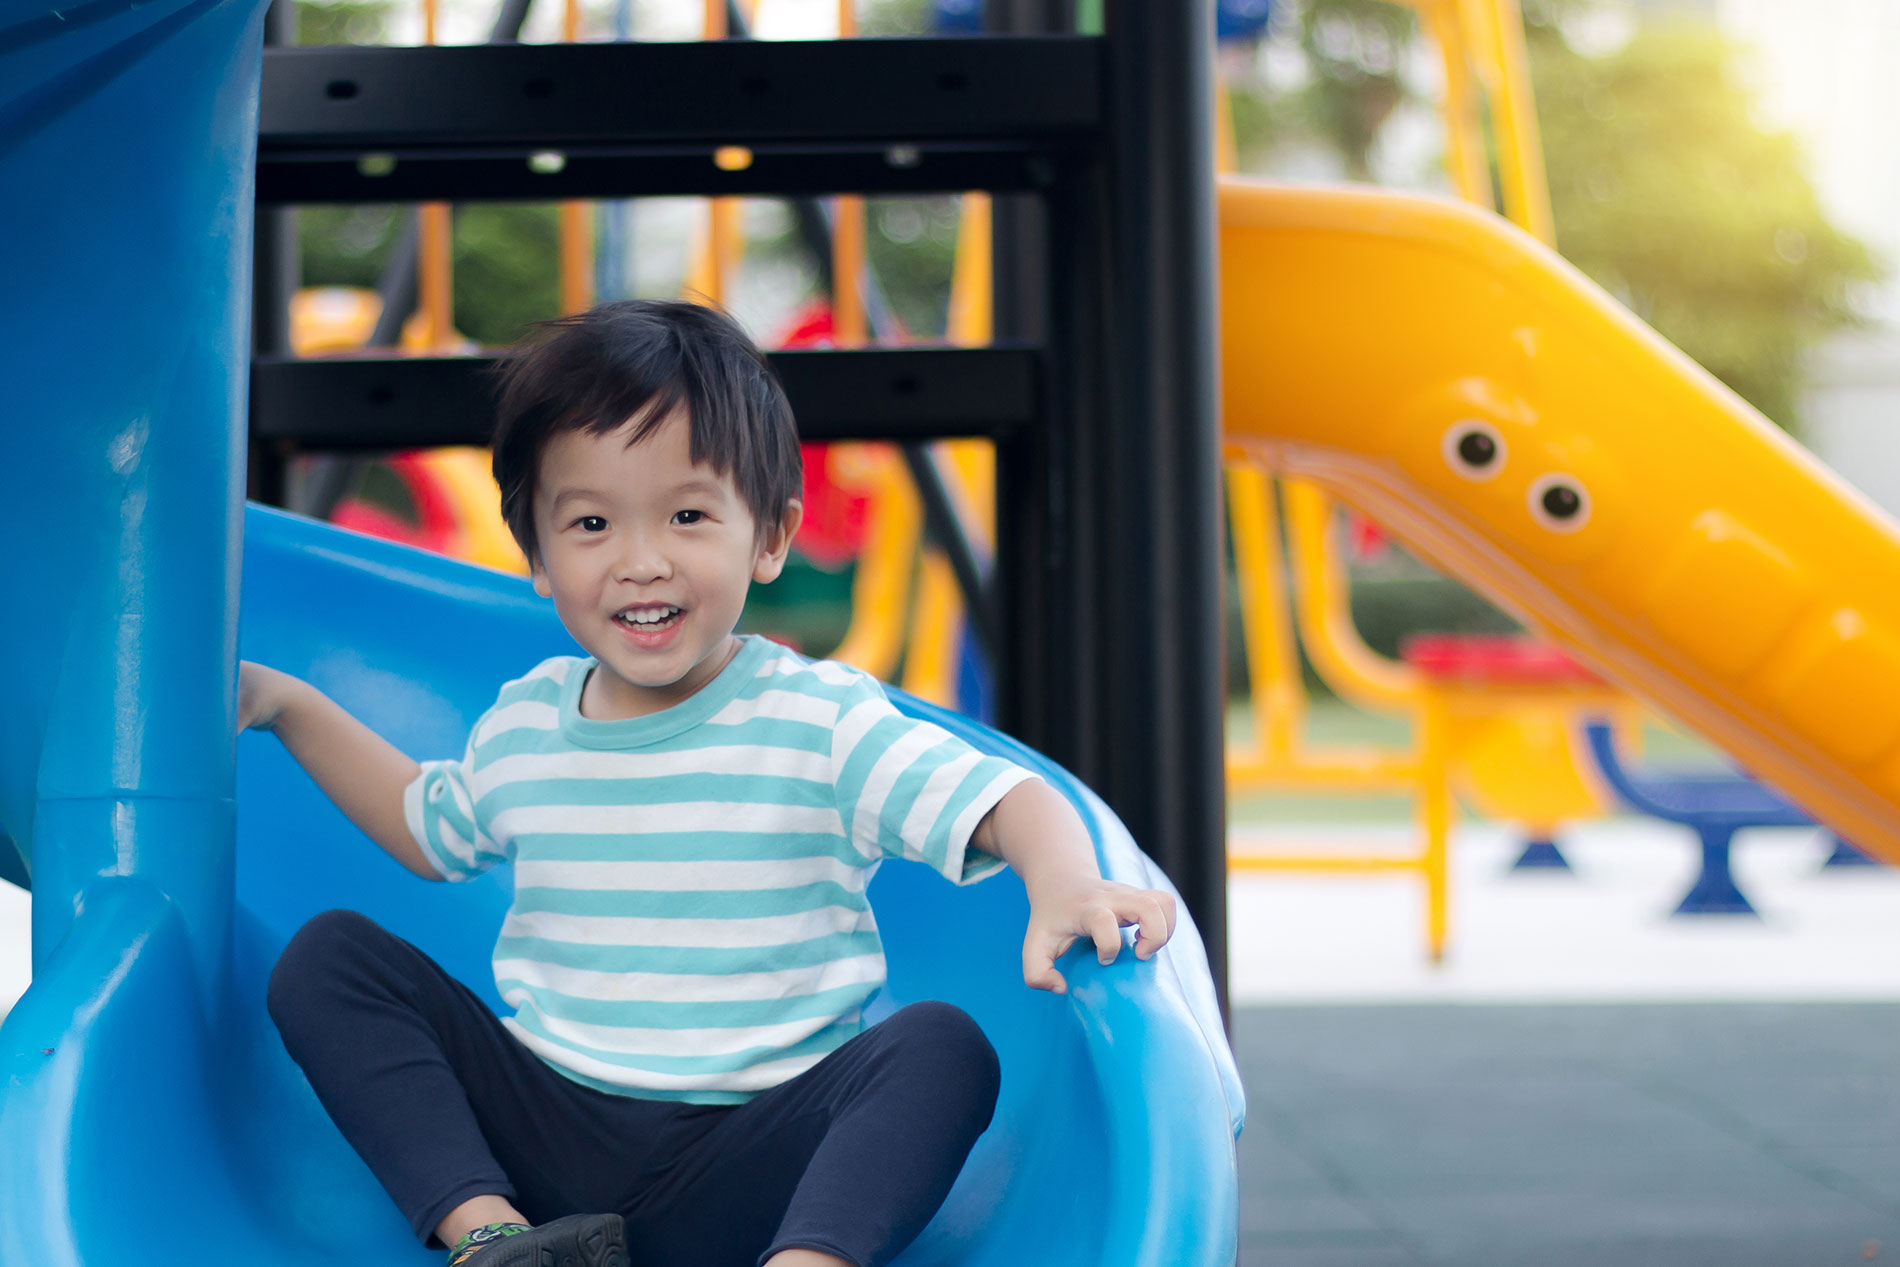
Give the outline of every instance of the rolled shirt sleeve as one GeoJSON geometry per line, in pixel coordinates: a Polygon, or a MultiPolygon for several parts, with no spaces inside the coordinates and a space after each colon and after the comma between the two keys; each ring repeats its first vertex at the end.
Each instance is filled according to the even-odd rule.
{"type": "Polygon", "coordinates": [[[900,714],[874,680],[865,675],[842,700],[833,734],[834,787],[844,828],[862,854],[872,857],[900,857],[925,864],[956,884],[968,884],[1002,869],[1003,860],[969,846],[977,825],[1013,786],[1037,776],[1005,759],[981,753],[937,725],[900,714]]]}
{"type": "Polygon", "coordinates": [[[433,760],[421,762],[421,774],[404,789],[403,807],[407,826],[426,858],[443,879],[450,881],[467,881],[507,860],[507,852],[490,837],[477,815],[468,777],[473,761],[472,739],[469,754],[460,760],[433,760]]]}

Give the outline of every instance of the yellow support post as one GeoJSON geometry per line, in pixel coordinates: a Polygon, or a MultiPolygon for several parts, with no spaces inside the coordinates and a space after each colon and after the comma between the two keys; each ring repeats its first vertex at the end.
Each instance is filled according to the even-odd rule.
{"type": "Polygon", "coordinates": [[[1418,706],[1421,684],[1416,672],[1369,649],[1360,637],[1351,617],[1349,576],[1333,530],[1332,503],[1322,490],[1305,480],[1291,479],[1284,481],[1289,539],[1295,564],[1295,609],[1301,638],[1320,675],[1347,700],[1371,711],[1406,712],[1418,706]]]}
{"type": "Polygon", "coordinates": [[[905,690],[945,707],[955,706],[956,655],[962,604],[954,571],[941,551],[928,550],[922,561],[912,612],[911,631],[901,685],[905,690]]]}
{"type": "Polygon", "coordinates": [[[1422,866],[1425,888],[1427,953],[1434,965],[1443,961],[1448,935],[1448,847],[1454,809],[1451,792],[1450,748],[1445,703],[1435,691],[1427,690],[1416,715],[1422,768],[1419,790],[1419,817],[1423,837],[1422,866]]]}
{"type": "MultiPolygon", "coordinates": [[[[729,278],[743,245],[738,200],[729,198],[711,198],[706,201],[707,212],[704,235],[695,246],[683,289],[690,293],[695,292],[717,305],[727,303],[729,278]]],[[[724,40],[729,33],[725,0],[704,0],[702,23],[702,40],[724,40]]]]}
{"type": "Polygon", "coordinates": [[[993,339],[993,233],[991,197],[984,192],[965,193],[961,200],[946,336],[957,347],[987,346],[993,339]]]}
{"type": "Polygon", "coordinates": [[[842,486],[868,488],[872,497],[852,591],[853,619],[844,639],[829,657],[847,663],[887,680],[897,667],[904,648],[904,615],[910,606],[917,551],[921,539],[923,518],[920,499],[895,453],[885,446],[855,446],[831,449],[831,475],[842,486]]]}
{"type": "MultiPolygon", "coordinates": [[[[453,326],[452,208],[447,202],[430,202],[418,206],[417,310],[413,326],[405,330],[405,344],[412,343],[428,354],[444,351],[451,345],[453,326]]],[[[438,38],[439,0],[423,0],[423,43],[434,46],[438,38]]]]}
{"type": "Polygon", "coordinates": [[[1517,0],[1457,0],[1461,20],[1477,69],[1488,90],[1503,206],[1506,217],[1547,244],[1555,242],[1547,180],[1537,125],[1520,9],[1517,0]]]}
{"type": "Polygon", "coordinates": [[[1228,754],[1229,780],[1239,784],[1270,777],[1270,772],[1294,763],[1305,720],[1306,703],[1286,598],[1286,576],[1282,561],[1271,477],[1257,465],[1230,461],[1227,467],[1228,501],[1252,703],[1253,746],[1228,754]]]}
{"type": "Polygon", "coordinates": [[[1446,82],[1444,106],[1447,172],[1458,195],[1465,200],[1495,210],[1496,196],[1484,143],[1483,130],[1471,63],[1471,52],[1456,0],[1425,0],[1421,6],[1425,20],[1440,48],[1446,82]]]}

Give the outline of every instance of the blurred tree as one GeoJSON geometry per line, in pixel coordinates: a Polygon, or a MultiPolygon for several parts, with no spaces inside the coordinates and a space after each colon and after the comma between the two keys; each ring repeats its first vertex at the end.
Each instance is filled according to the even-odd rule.
{"type": "Polygon", "coordinates": [[[297,7],[297,42],[301,44],[372,44],[385,42],[388,21],[395,7],[395,0],[300,0],[297,7]]]}
{"type": "MultiPolygon", "coordinates": [[[[1274,39],[1296,48],[1304,73],[1287,86],[1267,82],[1257,73],[1228,75],[1237,146],[1245,169],[1271,166],[1276,152],[1290,145],[1317,143],[1336,154],[1348,179],[1372,180],[1372,156],[1383,126],[1414,95],[1403,74],[1404,57],[1416,38],[1418,20],[1411,10],[1387,0],[1286,0],[1275,7],[1274,39]]],[[[1223,64],[1240,69],[1248,44],[1224,45],[1223,64]]]]}
{"type": "Polygon", "coordinates": [[[1640,25],[1621,47],[1598,58],[1579,54],[1563,36],[1572,5],[1529,5],[1527,30],[1560,251],[1650,324],[1778,424],[1794,427],[1803,353],[1827,335],[1860,322],[1853,300],[1856,284],[1874,281],[1884,271],[1864,245],[1830,224],[1818,200],[1797,138],[1762,126],[1744,76],[1745,53],[1708,24],[1677,18],[1640,25]]]}
{"type": "Polygon", "coordinates": [[[905,331],[913,337],[942,337],[946,328],[960,207],[957,198],[909,198],[871,200],[867,206],[866,256],[889,307],[905,331]]]}
{"type": "MultiPolygon", "coordinates": [[[[553,206],[517,204],[467,204],[456,207],[454,218],[454,323],[457,330],[484,346],[510,343],[521,336],[527,323],[559,315],[558,218],[553,206]]],[[[404,217],[397,209],[384,206],[313,206],[301,211],[303,283],[307,286],[340,285],[376,288],[404,217]]]]}
{"type": "Polygon", "coordinates": [[[500,204],[468,204],[456,208],[454,239],[455,300],[454,311],[456,329],[478,343],[488,345],[510,344],[523,336],[529,323],[560,316],[558,209],[552,205],[500,204]]]}
{"type": "Polygon", "coordinates": [[[860,34],[870,36],[917,35],[932,34],[935,22],[935,5],[932,0],[860,0],[857,10],[860,34]]]}
{"type": "Polygon", "coordinates": [[[344,286],[375,287],[401,221],[398,208],[379,205],[317,205],[299,209],[302,258],[302,283],[307,286],[344,286]]]}
{"type": "Polygon", "coordinates": [[[1302,0],[1297,9],[1299,44],[1313,76],[1300,93],[1299,110],[1315,133],[1330,142],[1343,160],[1349,179],[1371,180],[1371,154],[1383,126],[1409,94],[1401,73],[1401,60],[1417,34],[1416,15],[1409,9],[1383,0],[1302,0]]]}

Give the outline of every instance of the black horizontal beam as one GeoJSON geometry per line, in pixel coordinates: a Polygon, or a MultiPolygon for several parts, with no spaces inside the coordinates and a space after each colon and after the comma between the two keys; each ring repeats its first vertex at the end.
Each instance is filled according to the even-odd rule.
{"type": "MultiPolygon", "coordinates": [[[[775,352],[769,357],[785,388],[804,438],[811,440],[915,440],[970,436],[1004,437],[1038,421],[1038,375],[1035,349],[995,347],[979,349],[894,349],[775,352]]],[[[493,428],[492,357],[306,359],[259,357],[252,365],[250,430],[254,440],[290,449],[346,451],[485,444],[493,428]]]]}
{"type": "Polygon", "coordinates": [[[674,193],[805,193],[1037,188],[1051,180],[1049,154],[1097,145],[1101,123],[1100,40],[1096,37],[1044,37],[504,45],[403,48],[342,46],[266,49],[260,110],[258,195],[261,202],[400,201],[423,197],[524,199],[674,193]],[[712,157],[724,145],[750,149],[751,166],[726,171],[712,157]]]}
{"type": "Polygon", "coordinates": [[[259,164],[256,198],[263,205],[564,200],[698,195],[807,197],[841,193],[880,195],[925,194],[980,190],[1008,193],[1041,192],[1054,182],[1059,166],[1044,151],[1029,147],[928,145],[898,145],[885,148],[752,148],[750,164],[739,170],[721,169],[711,148],[596,148],[559,150],[497,150],[479,154],[422,150],[378,153],[369,159],[331,153],[280,154],[259,164]]]}

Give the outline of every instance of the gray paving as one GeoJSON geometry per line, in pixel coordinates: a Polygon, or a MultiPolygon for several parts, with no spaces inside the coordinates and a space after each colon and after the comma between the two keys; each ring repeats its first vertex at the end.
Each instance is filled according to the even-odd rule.
{"type": "Polygon", "coordinates": [[[1233,1038],[1249,1100],[1249,1124],[1239,1143],[1243,1267],[1526,1267],[1813,1267],[1900,1263],[1900,1004],[1816,1004],[1255,1007],[1235,1010],[1233,1038]]]}

